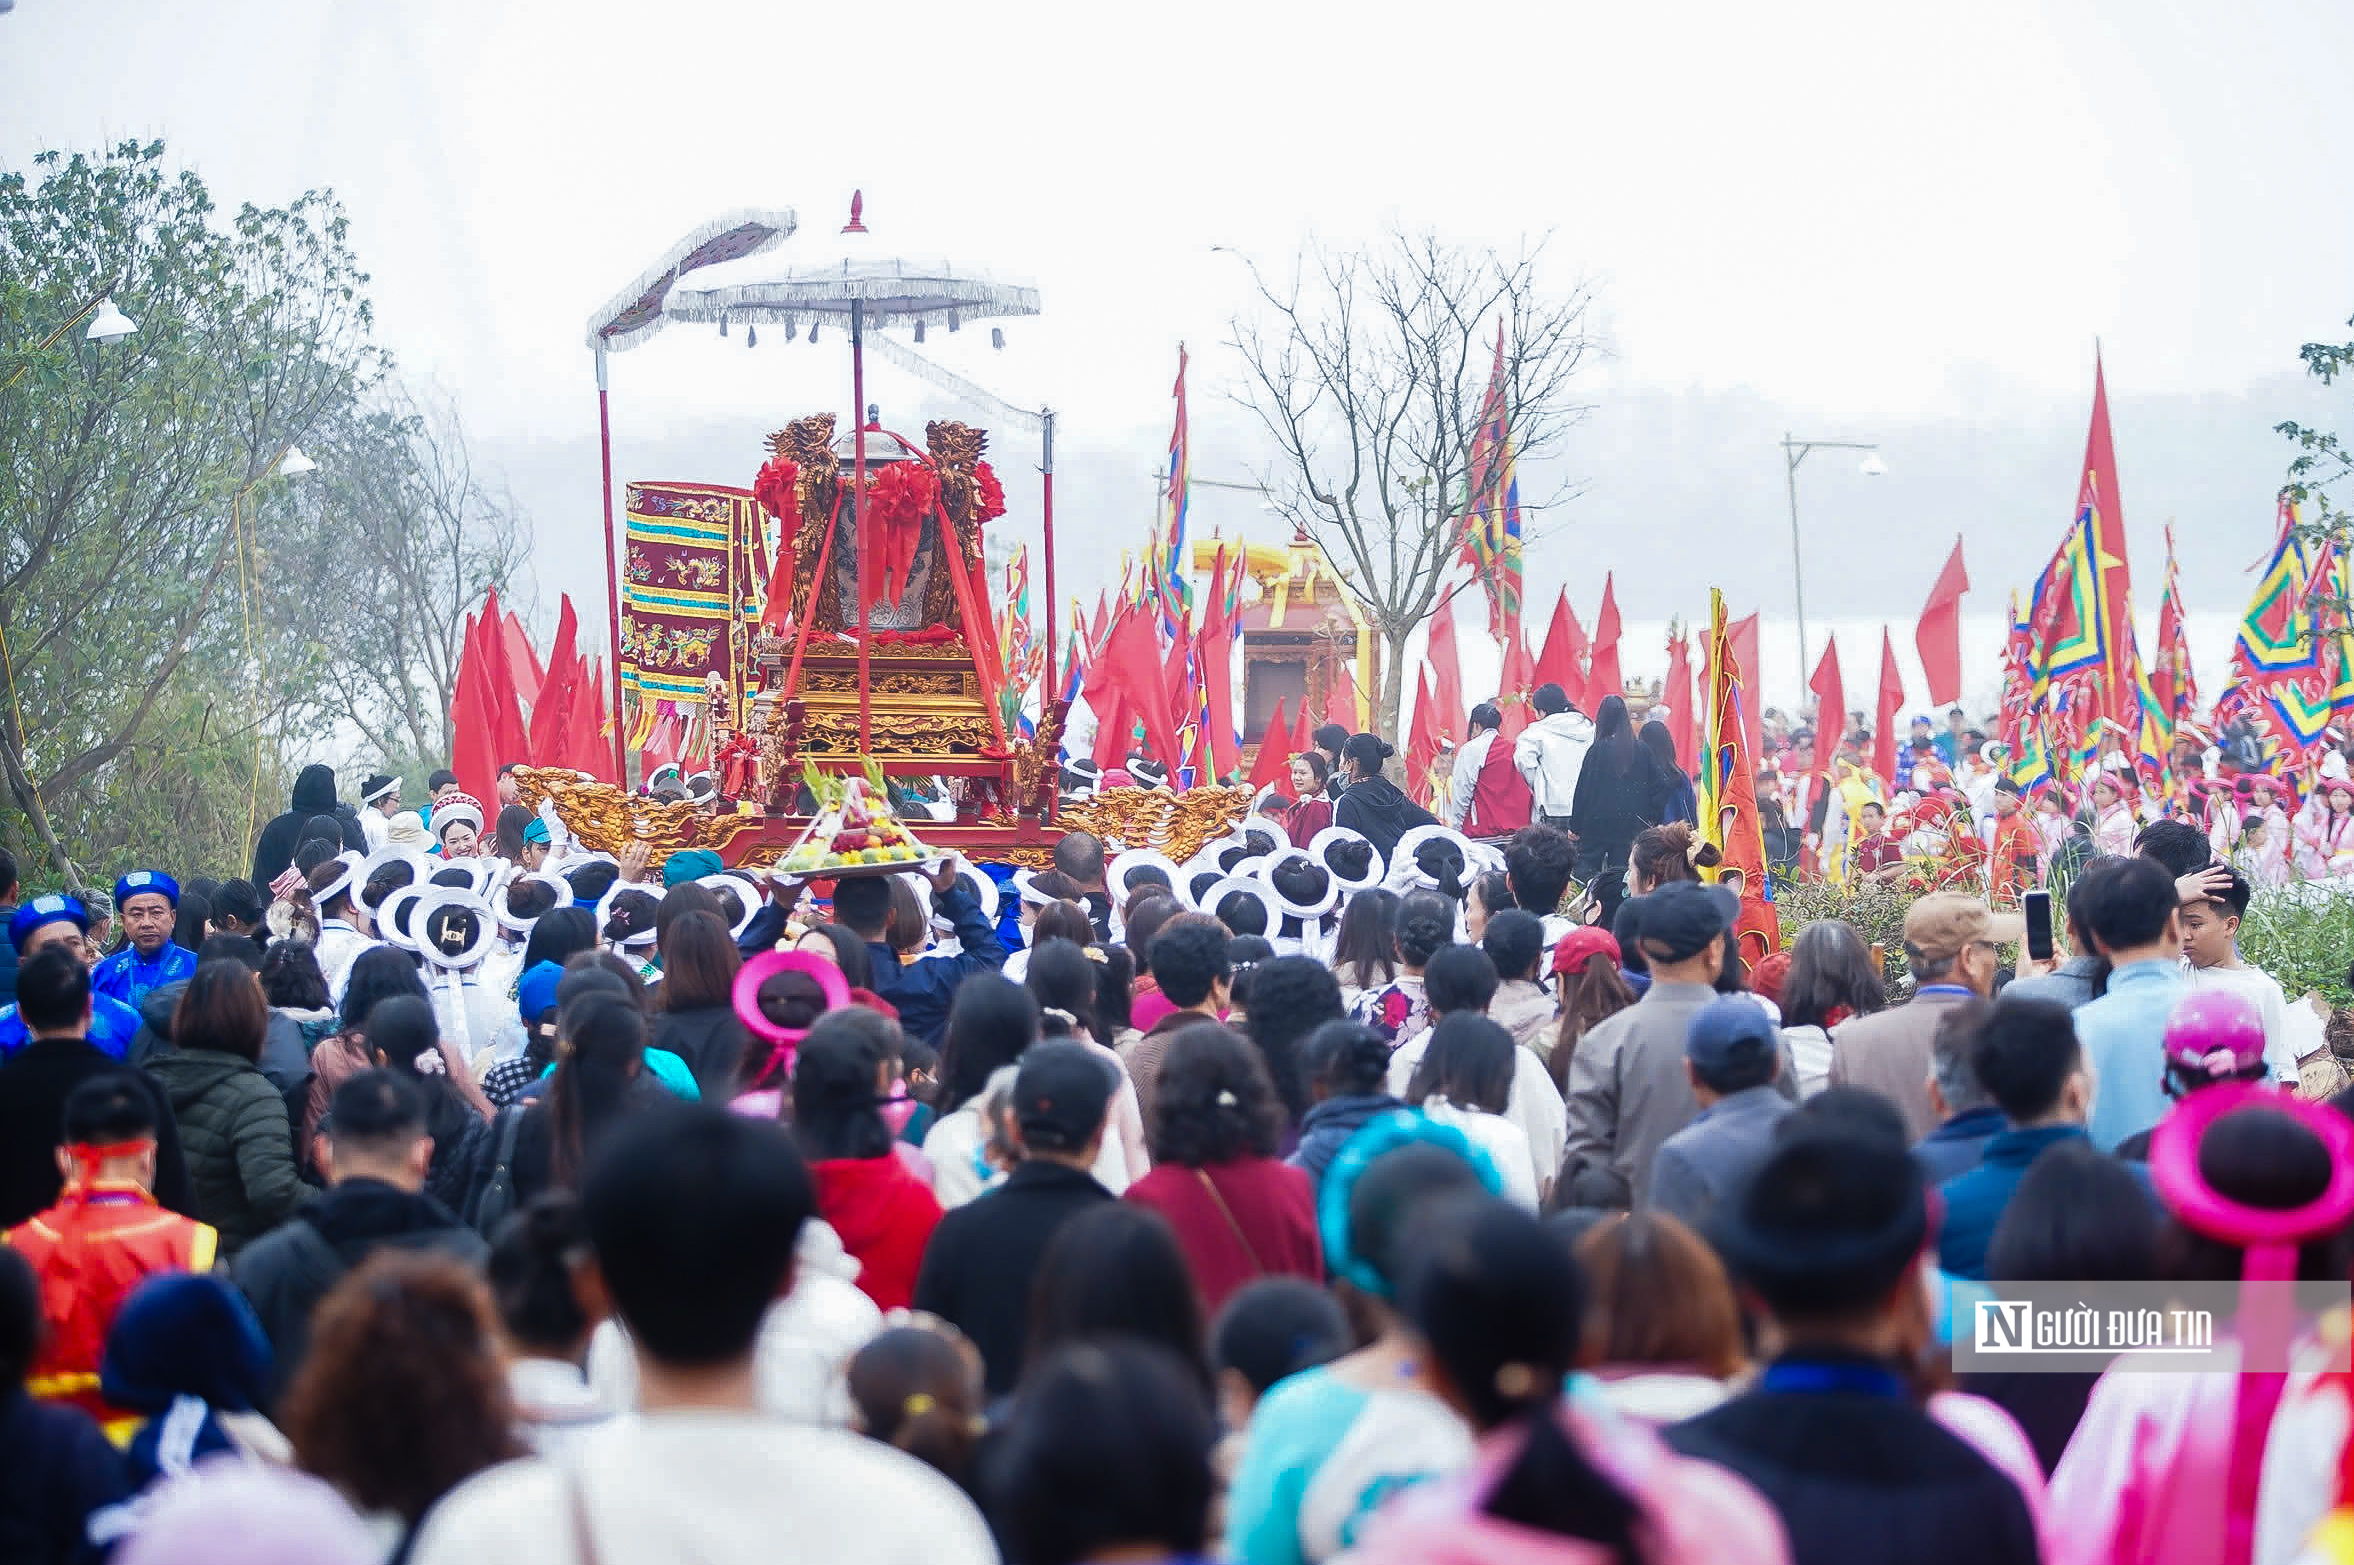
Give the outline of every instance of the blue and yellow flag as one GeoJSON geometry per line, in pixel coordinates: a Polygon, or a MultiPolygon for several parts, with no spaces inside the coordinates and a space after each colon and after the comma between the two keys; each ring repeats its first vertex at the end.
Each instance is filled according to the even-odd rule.
{"type": "Polygon", "coordinates": [[[1501,641],[1520,617],[1523,591],[1523,531],[1509,423],[1504,328],[1500,321],[1493,367],[1468,455],[1466,530],[1461,558],[1472,567],[1488,598],[1490,635],[1501,641]]]}

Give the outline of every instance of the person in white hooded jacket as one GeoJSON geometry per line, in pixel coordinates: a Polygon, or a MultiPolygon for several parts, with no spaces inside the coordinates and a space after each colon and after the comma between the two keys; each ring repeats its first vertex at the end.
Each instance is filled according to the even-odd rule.
{"type": "Polygon", "coordinates": [[[1567,830],[1578,780],[1594,735],[1593,723],[1576,709],[1558,683],[1540,685],[1530,699],[1540,718],[1514,740],[1514,759],[1517,770],[1530,787],[1534,814],[1543,823],[1567,830]]]}

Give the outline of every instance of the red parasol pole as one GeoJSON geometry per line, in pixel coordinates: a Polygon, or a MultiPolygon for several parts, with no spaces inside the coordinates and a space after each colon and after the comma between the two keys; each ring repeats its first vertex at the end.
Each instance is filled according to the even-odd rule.
{"type": "Polygon", "coordinates": [[[1041,722],[1048,717],[1052,704],[1059,695],[1060,668],[1056,656],[1056,580],[1053,517],[1053,451],[1054,413],[1042,410],[1043,429],[1042,450],[1042,498],[1045,608],[1045,656],[1041,681],[1041,722]]]}
{"type": "Polygon", "coordinates": [[[854,476],[852,508],[857,554],[860,722],[859,729],[861,755],[872,754],[869,680],[870,602],[869,566],[872,550],[867,527],[863,519],[863,500],[866,471],[865,406],[863,391],[863,302],[854,298],[851,304],[851,326],[854,374],[854,476]]]}
{"type": "Polygon", "coordinates": [[[626,761],[626,722],[622,704],[622,640],[617,558],[615,543],[606,350],[600,345],[596,352],[595,364],[599,409],[605,544],[605,562],[607,567],[612,691],[613,755],[616,785],[628,788],[626,761]]]}

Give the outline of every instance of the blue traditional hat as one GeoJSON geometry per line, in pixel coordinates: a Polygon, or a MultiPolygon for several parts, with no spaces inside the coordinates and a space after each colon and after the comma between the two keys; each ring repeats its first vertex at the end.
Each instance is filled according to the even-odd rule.
{"type": "Polygon", "coordinates": [[[118,879],[114,888],[114,899],[118,911],[131,896],[145,894],[161,894],[176,908],[181,895],[178,882],[168,873],[155,870],[135,870],[118,879]]]}
{"type": "Polygon", "coordinates": [[[545,845],[551,842],[551,833],[545,818],[535,816],[522,832],[522,840],[527,843],[545,845]]]}
{"type": "Polygon", "coordinates": [[[30,900],[20,906],[9,920],[8,937],[13,948],[21,953],[36,930],[48,924],[61,921],[73,922],[82,932],[87,932],[90,922],[89,914],[82,903],[70,895],[48,894],[30,900]]]}

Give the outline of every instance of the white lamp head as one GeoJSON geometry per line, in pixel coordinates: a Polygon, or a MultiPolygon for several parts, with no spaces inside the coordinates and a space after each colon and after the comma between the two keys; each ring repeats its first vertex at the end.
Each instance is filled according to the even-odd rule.
{"type": "Polygon", "coordinates": [[[1889,470],[1875,450],[1866,454],[1859,467],[1859,472],[1865,476],[1884,476],[1889,470]]]}
{"type": "Polygon", "coordinates": [[[101,299],[85,333],[86,339],[104,345],[116,342],[137,331],[136,323],[120,311],[109,296],[101,299]]]}
{"type": "Polygon", "coordinates": [[[281,476],[297,476],[315,471],[318,465],[296,446],[289,446],[278,464],[276,471],[281,476]]]}

